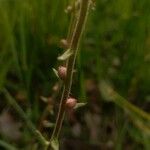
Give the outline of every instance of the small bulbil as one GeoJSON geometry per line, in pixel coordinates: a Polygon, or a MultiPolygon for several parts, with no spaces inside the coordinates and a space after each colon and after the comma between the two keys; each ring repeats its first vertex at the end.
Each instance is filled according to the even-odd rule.
{"type": "Polygon", "coordinates": [[[65,49],[68,49],[68,41],[65,39],[61,39],[60,44],[61,47],[65,49]]]}
{"type": "Polygon", "coordinates": [[[67,72],[67,68],[63,66],[59,66],[61,67],[58,67],[58,75],[60,79],[65,80],[66,78],[67,72]]]}
{"type": "Polygon", "coordinates": [[[76,105],[77,104],[77,100],[74,98],[68,98],[66,102],[66,108],[73,109],[76,105]]]}

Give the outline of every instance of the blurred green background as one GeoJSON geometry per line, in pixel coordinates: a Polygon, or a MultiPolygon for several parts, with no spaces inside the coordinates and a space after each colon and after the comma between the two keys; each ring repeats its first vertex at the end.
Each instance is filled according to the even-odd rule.
{"type": "MultiPolygon", "coordinates": [[[[131,103],[150,114],[150,19],[150,0],[97,0],[95,10],[91,10],[86,27],[86,30],[81,41],[80,50],[78,54],[76,66],[77,71],[74,81],[71,94],[77,98],[82,102],[88,102],[87,106],[74,112],[69,115],[67,120],[64,125],[61,139],[62,149],[68,149],[103,150],[107,149],[114,150],[150,150],[150,122],[147,123],[147,128],[143,127],[139,128],[131,121],[130,117],[123,107],[119,107],[112,102],[108,102],[104,100],[100,93],[99,86],[103,80],[107,80],[117,92],[131,103]]],[[[70,20],[70,16],[64,11],[69,4],[71,0],[0,0],[0,89],[7,88],[13,96],[25,111],[28,116],[36,126],[38,126],[40,117],[46,106],[41,100],[40,96],[51,98],[54,92],[54,86],[58,80],[55,76],[52,70],[53,67],[57,68],[60,63],[56,59],[64,51],[60,46],[60,40],[66,37],[70,20]]],[[[21,149],[36,149],[33,145],[33,137],[22,123],[20,118],[8,104],[3,94],[1,92],[0,101],[0,139],[9,143],[21,149]]],[[[42,132],[47,136],[52,130],[44,127],[42,132]]],[[[48,119],[54,121],[55,116],[49,115],[48,119]]],[[[57,98],[56,103],[56,113],[59,100],[57,98]]]]}

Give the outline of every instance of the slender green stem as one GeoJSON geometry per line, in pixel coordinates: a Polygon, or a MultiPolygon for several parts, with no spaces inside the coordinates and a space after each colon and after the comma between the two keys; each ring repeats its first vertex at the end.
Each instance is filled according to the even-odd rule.
{"type": "Polygon", "coordinates": [[[134,115],[134,116],[139,118],[139,117],[149,122],[150,122],[150,114],[144,111],[136,106],[132,104],[127,100],[121,96],[116,92],[115,92],[111,86],[108,86],[110,85],[104,82],[102,83],[101,84],[100,89],[102,94],[104,97],[105,98],[110,100],[111,101],[112,101],[119,106],[129,113],[134,115]]]}
{"type": "Polygon", "coordinates": [[[138,116],[148,121],[150,121],[150,114],[149,114],[141,109],[140,109],[134,105],[129,102],[117,93],[115,91],[114,94],[113,99],[114,97],[113,101],[121,107],[125,108],[123,109],[127,109],[131,112],[134,113],[138,116]]]}
{"type": "Polygon", "coordinates": [[[4,93],[7,99],[9,104],[12,105],[12,106],[17,112],[24,121],[25,122],[27,126],[30,130],[35,136],[40,143],[45,147],[47,147],[47,146],[49,143],[41,134],[34,126],[33,124],[26,115],[25,113],[17,103],[16,101],[10,94],[6,89],[3,89],[3,93],[4,93]]]}
{"type": "Polygon", "coordinates": [[[68,60],[67,63],[67,76],[65,81],[63,90],[60,104],[59,109],[59,110],[56,122],[51,138],[51,141],[54,138],[58,138],[59,136],[63,121],[65,113],[65,106],[66,100],[69,96],[72,84],[72,80],[74,67],[75,62],[77,53],[80,40],[85,24],[87,17],[89,8],[90,0],[81,0],[80,10],[79,17],[78,16],[74,31],[73,32],[71,43],[69,48],[72,52],[72,54],[68,60]]]}
{"type": "Polygon", "coordinates": [[[8,150],[18,150],[18,149],[14,147],[14,146],[2,140],[0,140],[0,146],[1,146],[7,149],[8,150]]]}

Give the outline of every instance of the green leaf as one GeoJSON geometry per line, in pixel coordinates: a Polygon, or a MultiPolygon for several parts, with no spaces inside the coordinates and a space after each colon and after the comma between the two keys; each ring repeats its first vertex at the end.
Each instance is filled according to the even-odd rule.
{"type": "Polygon", "coordinates": [[[54,68],[52,68],[53,71],[57,78],[59,78],[58,71],[54,68]]]}
{"type": "Polygon", "coordinates": [[[71,50],[69,49],[65,51],[62,55],[58,57],[58,60],[63,61],[69,58],[72,54],[71,50]]]}
{"type": "Polygon", "coordinates": [[[59,150],[59,142],[57,138],[53,138],[51,141],[51,146],[53,150],[59,150]]]}
{"type": "Polygon", "coordinates": [[[73,108],[76,109],[77,109],[86,105],[88,103],[77,103],[75,107],[73,108]]]}
{"type": "Polygon", "coordinates": [[[43,122],[44,127],[49,128],[53,128],[55,124],[50,122],[46,120],[44,121],[43,122]]]}

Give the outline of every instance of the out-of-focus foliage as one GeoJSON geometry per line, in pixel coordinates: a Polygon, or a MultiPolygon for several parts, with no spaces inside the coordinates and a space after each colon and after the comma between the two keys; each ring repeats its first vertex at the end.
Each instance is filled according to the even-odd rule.
{"type": "MultiPolygon", "coordinates": [[[[121,108],[112,103],[105,102],[101,96],[98,87],[104,79],[110,82],[118,93],[124,97],[130,102],[137,106],[141,109],[150,113],[150,31],[150,0],[97,0],[95,10],[90,12],[90,16],[86,28],[83,40],[81,42],[80,51],[77,60],[75,79],[72,90],[72,94],[80,99],[81,102],[88,102],[88,108],[79,109],[77,113],[69,116],[72,127],[67,124],[64,125],[64,136],[63,140],[66,145],[73,146],[78,145],[77,150],[81,147],[89,148],[89,143],[105,149],[141,149],[150,150],[150,137],[145,134],[145,130],[150,130],[148,122],[148,129],[138,122],[134,124],[131,117],[121,108]],[[71,136],[73,140],[67,141],[71,136]]],[[[67,0],[0,0],[0,89],[7,88],[26,111],[29,118],[38,126],[39,119],[46,105],[39,99],[42,95],[51,96],[54,92],[52,89],[57,81],[57,79],[53,73],[52,68],[58,66],[57,56],[61,54],[63,50],[59,45],[60,39],[66,37],[70,19],[69,15],[65,13],[65,9],[71,1],[67,0]]],[[[20,137],[19,142],[14,141],[1,133],[1,122],[7,121],[12,122],[15,127],[14,133],[21,125],[18,126],[20,119],[13,120],[10,116],[11,109],[7,104],[3,94],[0,98],[0,138],[12,143],[18,147],[25,147],[26,143],[32,143],[30,132],[24,129],[20,137]]],[[[18,117],[15,113],[12,116],[18,117]]]]}

